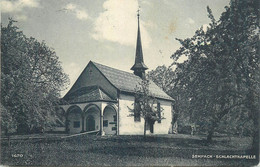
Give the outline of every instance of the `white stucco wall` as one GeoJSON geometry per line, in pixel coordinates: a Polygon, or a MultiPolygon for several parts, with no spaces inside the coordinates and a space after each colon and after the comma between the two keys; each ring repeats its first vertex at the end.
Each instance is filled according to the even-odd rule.
{"type": "Polygon", "coordinates": [[[128,107],[133,108],[134,98],[134,96],[124,95],[125,94],[120,94],[119,103],[119,135],[124,135],[143,134],[144,125],[144,121],[141,117],[141,121],[139,122],[135,122],[133,116],[129,117],[129,114],[131,114],[129,111],[128,107]]]}
{"type": "MultiPolygon", "coordinates": [[[[119,100],[119,135],[142,135],[144,130],[144,120],[142,117],[140,122],[135,122],[133,116],[129,117],[130,112],[129,111],[128,107],[133,108],[134,98],[133,96],[121,94],[119,100]]],[[[171,108],[171,102],[162,100],[159,100],[161,107],[163,110],[161,114],[165,119],[161,120],[161,123],[155,122],[154,125],[154,134],[168,134],[169,129],[171,126],[172,117],[171,108]]],[[[147,131],[147,135],[151,132],[147,131]]]]}

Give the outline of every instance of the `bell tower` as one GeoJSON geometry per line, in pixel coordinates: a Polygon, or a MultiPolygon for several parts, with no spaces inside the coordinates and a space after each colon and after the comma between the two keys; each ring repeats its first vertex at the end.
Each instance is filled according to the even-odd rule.
{"type": "Polygon", "coordinates": [[[139,20],[140,15],[139,12],[140,11],[139,8],[137,12],[138,24],[137,39],[136,50],[135,59],[135,63],[132,67],[131,70],[133,70],[135,75],[136,75],[142,78],[145,78],[145,70],[147,70],[148,69],[146,65],[144,64],[142,48],[141,39],[140,29],[139,20]]]}

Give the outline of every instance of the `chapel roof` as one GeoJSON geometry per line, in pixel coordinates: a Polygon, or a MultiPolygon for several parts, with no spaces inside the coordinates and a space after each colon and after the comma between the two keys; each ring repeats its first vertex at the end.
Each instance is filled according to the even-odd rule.
{"type": "Polygon", "coordinates": [[[71,93],[64,96],[63,101],[66,101],[66,103],[78,103],[94,101],[115,101],[115,99],[112,99],[103,89],[98,86],[90,86],[86,87],[82,87],[71,93]]]}
{"type": "MultiPolygon", "coordinates": [[[[110,67],[91,61],[89,62],[92,63],[97,67],[97,68],[107,79],[113,85],[118,89],[121,91],[133,93],[137,92],[136,91],[136,86],[138,86],[142,81],[142,79],[134,74],[120,70],[110,67]]],[[[153,96],[167,100],[169,100],[173,101],[173,99],[168,95],[152,81],[150,81],[150,83],[149,88],[152,95],[153,96]]]]}

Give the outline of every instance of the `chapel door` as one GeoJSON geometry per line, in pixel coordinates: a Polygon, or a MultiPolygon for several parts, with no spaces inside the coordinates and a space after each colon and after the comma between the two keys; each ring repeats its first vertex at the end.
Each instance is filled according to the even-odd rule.
{"type": "Polygon", "coordinates": [[[150,132],[153,133],[154,131],[154,124],[150,122],[150,132]]]}
{"type": "Polygon", "coordinates": [[[150,120],[147,121],[147,127],[146,125],[147,128],[145,129],[150,130],[150,133],[154,133],[154,121],[150,120]]]}
{"type": "Polygon", "coordinates": [[[89,115],[86,120],[86,131],[94,131],[95,129],[95,120],[93,116],[91,115],[89,115]]]}

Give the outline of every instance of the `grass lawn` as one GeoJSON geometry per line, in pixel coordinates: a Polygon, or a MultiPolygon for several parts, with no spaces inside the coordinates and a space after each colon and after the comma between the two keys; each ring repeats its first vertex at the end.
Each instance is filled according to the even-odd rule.
{"type": "Polygon", "coordinates": [[[9,148],[7,140],[1,140],[1,164],[8,165],[48,165],[55,166],[60,165],[65,166],[84,166],[88,165],[103,166],[124,166],[157,165],[162,166],[176,165],[180,166],[195,165],[244,165],[250,165],[255,164],[255,160],[247,159],[232,159],[202,158],[192,158],[192,155],[248,155],[247,151],[251,145],[252,139],[244,137],[245,138],[234,137],[230,138],[222,137],[215,137],[213,144],[205,144],[205,137],[185,135],[179,135],[160,135],[148,136],[146,141],[144,141],[142,136],[103,136],[85,135],[62,139],[56,136],[53,137],[49,136],[42,138],[27,138],[23,136],[20,140],[18,136],[15,140],[11,140],[11,144],[9,148]]]}

